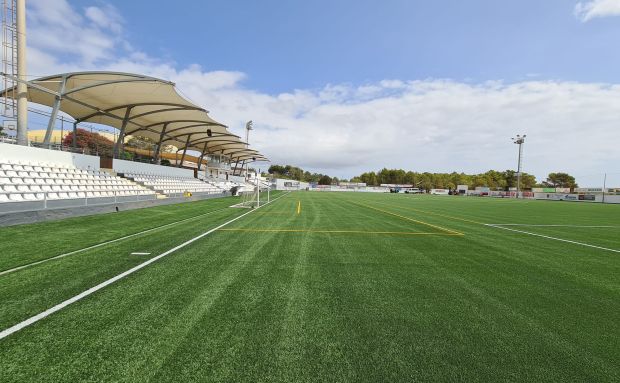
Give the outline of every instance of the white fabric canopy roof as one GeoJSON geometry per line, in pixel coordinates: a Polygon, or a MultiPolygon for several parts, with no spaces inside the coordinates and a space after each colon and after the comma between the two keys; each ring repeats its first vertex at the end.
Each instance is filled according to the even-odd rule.
{"type": "MultiPolygon", "coordinates": [[[[212,119],[206,110],[198,106],[181,96],[175,88],[174,83],[152,77],[136,74],[113,72],[75,72],[55,75],[28,81],[28,99],[32,102],[52,107],[66,113],[79,122],[89,122],[107,125],[121,130],[122,135],[140,135],[151,139],[164,145],[173,145],[184,149],[210,153],[211,148],[225,149],[227,145],[245,144],[224,125],[212,119]]],[[[13,88],[2,92],[12,98],[13,88]]]]}

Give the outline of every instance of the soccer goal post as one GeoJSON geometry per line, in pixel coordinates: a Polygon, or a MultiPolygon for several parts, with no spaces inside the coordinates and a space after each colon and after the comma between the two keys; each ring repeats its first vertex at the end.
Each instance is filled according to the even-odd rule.
{"type": "Polygon", "coordinates": [[[238,193],[240,201],[230,207],[245,208],[250,208],[248,209],[256,208],[269,202],[270,198],[270,188],[271,186],[269,182],[264,182],[258,177],[247,180],[245,184],[238,193]]]}

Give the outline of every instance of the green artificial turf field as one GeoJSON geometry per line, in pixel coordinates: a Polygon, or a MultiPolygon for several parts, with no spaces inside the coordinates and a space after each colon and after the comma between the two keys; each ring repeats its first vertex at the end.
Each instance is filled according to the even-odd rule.
{"type": "Polygon", "coordinates": [[[238,200],[226,198],[0,229],[0,331],[5,330],[163,253],[168,255],[0,340],[0,382],[119,381],[137,382],[242,381],[390,381],[582,381],[620,381],[620,206],[582,203],[361,193],[275,192],[272,203],[255,210],[227,208],[238,200]],[[243,214],[241,218],[171,252],[168,251],[243,214]]]}

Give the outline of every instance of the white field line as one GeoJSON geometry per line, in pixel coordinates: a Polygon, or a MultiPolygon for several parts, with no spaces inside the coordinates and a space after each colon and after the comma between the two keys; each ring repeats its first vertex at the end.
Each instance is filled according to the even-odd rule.
{"type": "Polygon", "coordinates": [[[23,265],[10,269],[0,271],[0,276],[24,269],[33,266],[47,262],[93,249],[113,243],[117,242],[151,232],[160,229],[198,218],[220,211],[228,209],[227,207],[221,209],[217,209],[209,212],[170,223],[145,230],[132,234],[97,244],[73,251],[48,258],[23,265]]]}
{"type": "Polygon", "coordinates": [[[149,255],[152,253],[148,252],[132,252],[131,255],[149,255]]]}
{"type": "Polygon", "coordinates": [[[503,225],[488,224],[484,224],[487,226],[505,230],[520,233],[538,237],[559,241],[578,245],[617,253],[620,253],[620,250],[612,249],[604,247],[589,244],[581,242],[564,239],[545,235],[529,232],[521,230],[514,229],[502,226],[503,225]]]}
{"type": "MultiPolygon", "coordinates": [[[[171,249],[136,266],[89,289],[50,308],[0,332],[0,340],[18,331],[39,321],[56,312],[61,310],[67,306],[80,300],[133,273],[170,254],[230,224],[231,223],[240,219],[265,205],[261,205],[255,209],[251,210],[236,217],[189,240],[171,249]]],[[[274,202],[288,194],[287,193],[273,200],[267,204],[274,202]]]]}
{"type": "Polygon", "coordinates": [[[536,227],[559,227],[580,228],[620,228],[620,226],[606,225],[577,225],[555,224],[515,224],[510,223],[506,224],[486,224],[492,226],[513,226],[536,227]]]}

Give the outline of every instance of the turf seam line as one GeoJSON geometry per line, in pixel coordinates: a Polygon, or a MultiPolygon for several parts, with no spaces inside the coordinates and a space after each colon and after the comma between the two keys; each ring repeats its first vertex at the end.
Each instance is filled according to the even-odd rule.
{"type": "Polygon", "coordinates": [[[15,272],[23,269],[41,264],[50,261],[62,258],[100,247],[144,234],[184,222],[217,212],[228,209],[228,207],[215,210],[195,216],[187,218],[160,226],[159,226],[118,238],[69,252],[23,265],[6,270],[0,271],[0,276],[15,272]]]}
{"type": "Polygon", "coordinates": [[[489,224],[484,225],[487,226],[505,230],[534,236],[554,240],[574,244],[587,247],[608,251],[618,253],[620,253],[620,250],[612,249],[600,246],[593,245],[581,242],[564,239],[535,233],[510,228],[499,225],[489,224]]]}
{"type": "MultiPolygon", "coordinates": [[[[27,319],[0,332],[0,340],[31,325],[64,308],[69,305],[78,301],[133,273],[170,254],[212,233],[225,226],[250,214],[257,209],[267,205],[266,204],[242,214],[183,243],[124,272],[94,286],[73,297],[66,300],[44,311],[27,319]]],[[[285,194],[268,203],[272,203],[286,195],[285,194]]]]}

